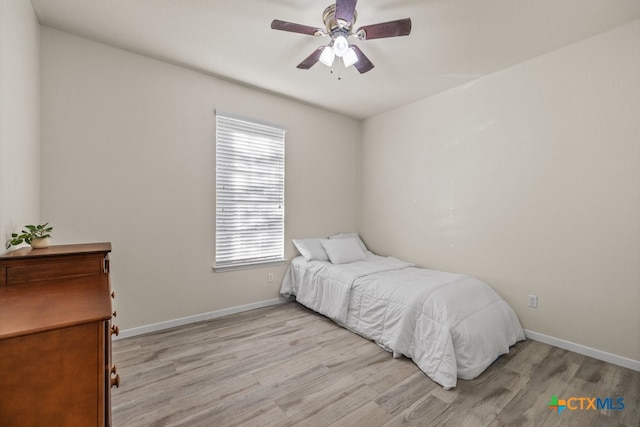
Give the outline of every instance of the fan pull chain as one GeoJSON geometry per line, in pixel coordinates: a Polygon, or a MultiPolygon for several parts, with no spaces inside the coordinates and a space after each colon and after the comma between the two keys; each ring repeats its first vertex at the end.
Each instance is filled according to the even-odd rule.
{"type": "MultiPolygon", "coordinates": [[[[339,80],[339,82],[342,78],[341,74],[341,70],[338,70],[338,76],[337,80],[339,80]]],[[[333,74],[334,74],[334,69],[332,66],[330,69],[330,73],[333,74]]]]}

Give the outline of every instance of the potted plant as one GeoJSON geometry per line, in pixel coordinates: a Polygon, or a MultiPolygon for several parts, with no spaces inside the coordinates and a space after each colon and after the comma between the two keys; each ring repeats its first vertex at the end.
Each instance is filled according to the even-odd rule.
{"type": "Polygon", "coordinates": [[[24,242],[31,245],[34,248],[47,248],[50,244],[51,232],[53,227],[48,226],[48,223],[40,225],[26,225],[20,234],[12,233],[12,238],[6,242],[6,248],[8,249],[12,246],[17,246],[24,242]]]}

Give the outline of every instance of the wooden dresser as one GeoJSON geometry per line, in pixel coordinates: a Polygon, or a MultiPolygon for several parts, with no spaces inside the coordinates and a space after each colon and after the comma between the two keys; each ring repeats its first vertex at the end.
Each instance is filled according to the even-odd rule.
{"type": "Polygon", "coordinates": [[[111,360],[111,335],[118,332],[117,326],[111,326],[113,294],[110,289],[109,268],[110,243],[59,245],[44,249],[22,248],[0,256],[0,426],[111,426],[110,388],[119,384],[119,377],[111,360]]]}

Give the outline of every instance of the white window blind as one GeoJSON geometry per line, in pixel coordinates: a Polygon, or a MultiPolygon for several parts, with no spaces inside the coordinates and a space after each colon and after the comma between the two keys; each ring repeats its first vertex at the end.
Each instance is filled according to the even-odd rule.
{"type": "Polygon", "coordinates": [[[284,147],[285,129],[272,125],[217,111],[216,116],[216,241],[215,268],[235,267],[279,261],[284,260],[284,147]]]}

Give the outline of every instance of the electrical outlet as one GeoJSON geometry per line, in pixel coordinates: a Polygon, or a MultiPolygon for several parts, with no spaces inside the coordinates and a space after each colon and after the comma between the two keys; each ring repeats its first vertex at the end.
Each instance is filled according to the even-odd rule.
{"type": "Polygon", "coordinates": [[[274,277],[272,272],[269,272],[268,274],[267,281],[268,283],[272,283],[274,281],[274,277]]]}
{"type": "Polygon", "coordinates": [[[535,295],[528,295],[528,307],[534,308],[538,308],[538,297],[535,295]]]}

